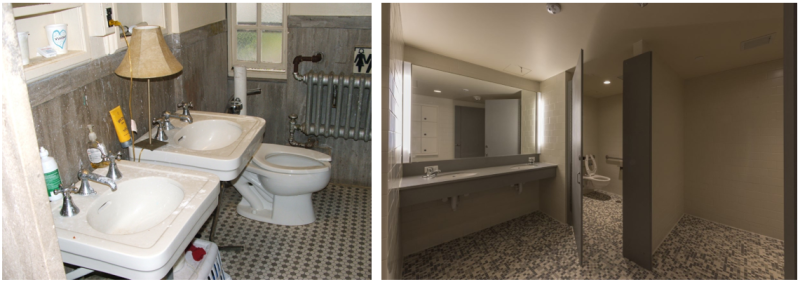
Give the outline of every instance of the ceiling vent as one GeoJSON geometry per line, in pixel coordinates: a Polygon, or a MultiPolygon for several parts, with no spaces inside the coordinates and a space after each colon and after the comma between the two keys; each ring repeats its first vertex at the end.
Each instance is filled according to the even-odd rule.
{"type": "Polygon", "coordinates": [[[754,48],[760,46],[765,45],[770,43],[774,34],[774,33],[747,40],[742,42],[741,43],[741,49],[742,51],[754,48]]]}

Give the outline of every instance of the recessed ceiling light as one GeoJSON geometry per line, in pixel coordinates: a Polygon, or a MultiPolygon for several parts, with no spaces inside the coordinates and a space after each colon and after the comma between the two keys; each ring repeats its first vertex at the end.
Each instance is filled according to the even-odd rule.
{"type": "Polygon", "coordinates": [[[602,83],[607,85],[611,83],[610,80],[606,80],[602,83]]]}
{"type": "Polygon", "coordinates": [[[436,93],[441,93],[441,91],[439,90],[432,90],[436,93]]]}

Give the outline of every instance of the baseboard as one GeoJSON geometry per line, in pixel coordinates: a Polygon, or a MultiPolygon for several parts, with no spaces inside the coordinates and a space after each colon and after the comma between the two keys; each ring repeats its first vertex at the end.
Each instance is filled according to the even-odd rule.
{"type": "Polygon", "coordinates": [[[677,226],[681,219],[683,217],[687,215],[686,213],[683,213],[673,225],[669,232],[665,235],[657,245],[656,247],[652,249],[651,254],[652,256],[657,251],[666,239],[674,230],[677,226]]]}

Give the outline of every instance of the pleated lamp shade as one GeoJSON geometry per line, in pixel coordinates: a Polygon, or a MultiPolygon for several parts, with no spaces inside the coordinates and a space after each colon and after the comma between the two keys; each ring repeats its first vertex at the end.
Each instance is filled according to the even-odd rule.
{"type": "Polygon", "coordinates": [[[134,28],[129,48],[125,57],[115,72],[117,74],[123,77],[143,79],[162,77],[171,75],[180,72],[183,68],[171,52],[164,40],[160,26],[142,26],[134,28]],[[131,69],[134,74],[131,76],[131,69]]]}

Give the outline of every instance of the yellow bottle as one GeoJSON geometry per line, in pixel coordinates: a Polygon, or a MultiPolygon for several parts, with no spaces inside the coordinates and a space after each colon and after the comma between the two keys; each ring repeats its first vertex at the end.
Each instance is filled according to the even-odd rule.
{"type": "Polygon", "coordinates": [[[110,111],[111,118],[116,130],[117,135],[122,148],[126,148],[132,145],[132,139],[130,134],[121,109],[119,105],[110,111]]]}
{"type": "Polygon", "coordinates": [[[103,156],[107,156],[108,154],[104,144],[98,141],[96,135],[93,131],[92,125],[87,125],[90,131],[89,136],[89,142],[87,152],[92,168],[100,168],[109,166],[109,161],[104,160],[103,156]]]}

